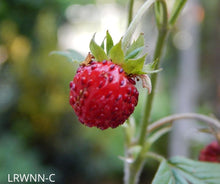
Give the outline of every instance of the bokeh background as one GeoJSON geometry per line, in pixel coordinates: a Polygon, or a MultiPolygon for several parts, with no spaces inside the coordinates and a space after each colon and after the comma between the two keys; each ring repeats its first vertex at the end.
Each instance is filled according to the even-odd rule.
{"type": "MultiPolygon", "coordinates": [[[[70,63],[60,56],[48,56],[52,50],[65,50],[70,48],[76,50],[85,56],[89,50],[88,46],[92,35],[96,32],[96,40],[100,43],[108,28],[116,43],[123,36],[127,25],[127,0],[0,0],[0,7],[0,183],[7,183],[7,174],[20,173],[56,173],[56,184],[83,184],[87,183],[96,184],[117,184],[123,182],[123,162],[117,156],[123,156],[123,127],[103,131],[81,125],[78,121],[69,103],[69,83],[72,79],[77,66],[70,63]]],[[[190,0],[175,28],[171,32],[165,49],[163,62],[153,112],[152,121],[175,112],[186,112],[191,111],[214,115],[220,119],[220,0],[205,1],[190,0]]],[[[196,159],[200,148],[214,137],[206,137],[197,131],[195,127],[176,127],[177,136],[174,132],[169,136],[165,136],[152,148],[163,155],[186,155],[192,158],[196,159]],[[180,139],[178,143],[172,141],[180,139]],[[176,154],[175,150],[181,151],[176,154]]],[[[145,33],[146,49],[149,53],[147,62],[151,62],[152,58],[156,35],[153,11],[151,10],[146,14],[137,30],[136,36],[140,31],[145,33]]],[[[150,183],[158,164],[149,161],[141,177],[141,183],[150,183]]],[[[140,117],[146,92],[140,89],[140,101],[135,113],[137,124],[140,117]]],[[[143,1],[137,0],[135,2],[134,13],[139,8],[143,1]]]]}

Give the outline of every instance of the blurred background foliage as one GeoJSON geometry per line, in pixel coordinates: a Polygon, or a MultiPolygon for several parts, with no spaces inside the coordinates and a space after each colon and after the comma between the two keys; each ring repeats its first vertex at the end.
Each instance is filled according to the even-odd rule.
{"type": "MultiPolygon", "coordinates": [[[[103,131],[83,126],[79,123],[68,101],[69,95],[69,83],[74,75],[75,66],[59,56],[48,56],[52,50],[60,50],[58,29],[68,22],[66,11],[71,5],[82,4],[80,5],[114,3],[125,11],[127,0],[121,0],[114,1],[76,0],[0,0],[0,7],[0,183],[7,182],[7,173],[56,173],[56,183],[70,184],[80,183],[112,184],[122,183],[123,171],[123,162],[116,157],[123,154],[123,132],[122,127],[103,131]]],[[[215,112],[216,116],[220,116],[219,110],[220,106],[219,98],[220,94],[219,75],[220,25],[219,20],[220,2],[216,0],[208,2],[203,0],[202,4],[206,16],[201,25],[201,49],[200,53],[201,63],[201,73],[203,89],[200,99],[201,112],[215,112]]],[[[177,48],[173,45],[172,38],[168,40],[169,46],[166,51],[165,59],[167,71],[163,74],[158,91],[158,97],[155,103],[153,118],[157,119],[171,113],[172,84],[175,79],[176,72],[177,48]]],[[[156,163],[150,162],[144,172],[143,183],[150,181],[156,168],[156,163]]],[[[153,148],[163,154],[167,154],[167,137],[165,137],[153,148]]],[[[142,108],[142,103],[136,109],[135,115],[138,121],[142,108]]],[[[145,96],[141,93],[141,100],[145,96]]],[[[78,28],[73,26],[73,30],[78,28]]]]}

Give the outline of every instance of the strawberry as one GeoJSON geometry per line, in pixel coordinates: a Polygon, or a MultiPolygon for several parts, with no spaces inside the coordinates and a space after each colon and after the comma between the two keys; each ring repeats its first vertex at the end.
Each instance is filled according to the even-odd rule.
{"type": "Polygon", "coordinates": [[[200,161],[215,162],[220,163],[220,146],[218,142],[216,141],[214,141],[212,142],[203,149],[202,149],[200,153],[199,158],[200,161]]]}
{"type": "Polygon", "coordinates": [[[107,30],[107,32],[105,39],[100,46],[95,42],[93,37],[90,43],[90,47],[91,55],[90,52],[84,61],[82,61],[82,57],[78,55],[76,51],[70,50],[66,52],[55,51],[54,53],[66,56],[71,62],[78,58],[80,65],[73,80],[70,83],[70,97],[69,101],[77,116],[80,122],[90,127],[96,127],[101,129],[114,128],[125,122],[126,119],[133,113],[134,109],[138,102],[139,93],[135,86],[135,79],[141,78],[143,87],[147,88],[149,93],[151,90],[151,81],[147,74],[157,72],[154,69],[157,64],[156,61],[152,63],[145,65],[144,64],[146,58],[146,54],[143,54],[144,42],[144,37],[141,33],[137,40],[127,47],[121,40],[116,44],[114,45],[111,37],[107,30]]]}
{"type": "Polygon", "coordinates": [[[123,69],[118,65],[111,62],[113,61],[107,61],[105,60],[101,62],[92,62],[86,66],[80,66],[72,82],[70,82],[70,103],[79,119],[80,122],[90,127],[96,126],[101,129],[106,129],[109,127],[114,128],[123,123],[133,112],[134,108],[137,104],[139,94],[135,86],[134,87],[135,81],[131,77],[127,76],[123,69]]]}

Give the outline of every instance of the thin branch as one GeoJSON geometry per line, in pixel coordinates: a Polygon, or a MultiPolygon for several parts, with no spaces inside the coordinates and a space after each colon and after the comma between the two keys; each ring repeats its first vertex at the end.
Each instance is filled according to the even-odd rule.
{"type": "Polygon", "coordinates": [[[182,113],[180,114],[176,114],[169,116],[166,117],[159,120],[148,126],[148,132],[151,132],[156,129],[164,125],[172,122],[176,120],[185,119],[196,119],[196,120],[204,122],[208,124],[209,126],[220,129],[220,123],[217,119],[211,118],[211,117],[200,114],[194,113],[182,113]]]}
{"type": "Polygon", "coordinates": [[[146,156],[149,157],[150,157],[160,162],[167,159],[164,158],[164,157],[156,153],[152,152],[147,152],[146,156]]]}
{"type": "MultiPolygon", "coordinates": [[[[144,108],[142,120],[141,125],[140,133],[138,138],[138,142],[140,145],[144,144],[145,139],[146,135],[146,132],[150,117],[154,98],[156,85],[157,81],[158,73],[155,73],[151,75],[151,77],[152,89],[151,94],[148,95],[147,101],[144,108]]],[[[156,47],[154,52],[154,56],[153,61],[158,60],[157,64],[156,64],[154,69],[157,70],[159,66],[160,61],[162,52],[167,34],[168,33],[167,22],[167,16],[168,12],[167,11],[167,7],[165,2],[161,0],[160,2],[162,6],[163,21],[160,27],[159,29],[158,27],[158,33],[156,47]]]]}
{"type": "Polygon", "coordinates": [[[133,19],[128,28],[122,40],[122,48],[124,52],[127,48],[129,44],[133,34],[137,26],[141,19],[144,14],[155,1],[156,0],[147,0],[141,7],[133,19]]]}
{"type": "Polygon", "coordinates": [[[134,0],[129,0],[129,4],[128,13],[128,28],[133,18],[133,8],[134,0]]]}

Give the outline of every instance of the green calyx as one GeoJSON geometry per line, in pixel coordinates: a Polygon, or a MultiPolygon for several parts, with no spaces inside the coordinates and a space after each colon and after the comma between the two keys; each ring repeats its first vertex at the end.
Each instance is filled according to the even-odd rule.
{"type": "Polygon", "coordinates": [[[82,64],[88,64],[93,60],[100,62],[104,60],[110,60],[114,63],[121,66],[128,75],[139,76],[145,74],[149,74],[158,72],[161,70],[155,70],[155,66],[157,65],[157,60],[153,62],[148,64],[144,64],[146,59],[147,54],[143,52],[144,46],[144,37],[143,33],[140,34],[138,38],[123,51],[122,46],[122,38],[115,46],[112,38],[108,31],[107,31],[104,39],[101,44],[102,45],[98,45],[95,41],[95,33],[91,40],[89,45],[91,53],[85,59],[81,54],[74,50],[60,51],[54,51],[50,53],[52,54],[56,54],[64,56],[68,59],[68,61],[77,63],[82,64]]]}
{"type": "Polygon", "coordinates": [[[97,61],[110,60],[114,63],[121,66],[128,75],[139,75],[156,72],[152,66],[153,66],[155,62],[147,65],[144,64],[146,59],[147,54],[143,53],[144,45],[144,36],[142,32],[137,39],[124,51],[122,49],[122,39],[116,44],[114,45],[112,38],[108,31],[107,30],[106,35],[100,47],[94,40],[95,36],[95,34],[93,37],[90,42],[90,49],[92,54],[97,61]]]}

